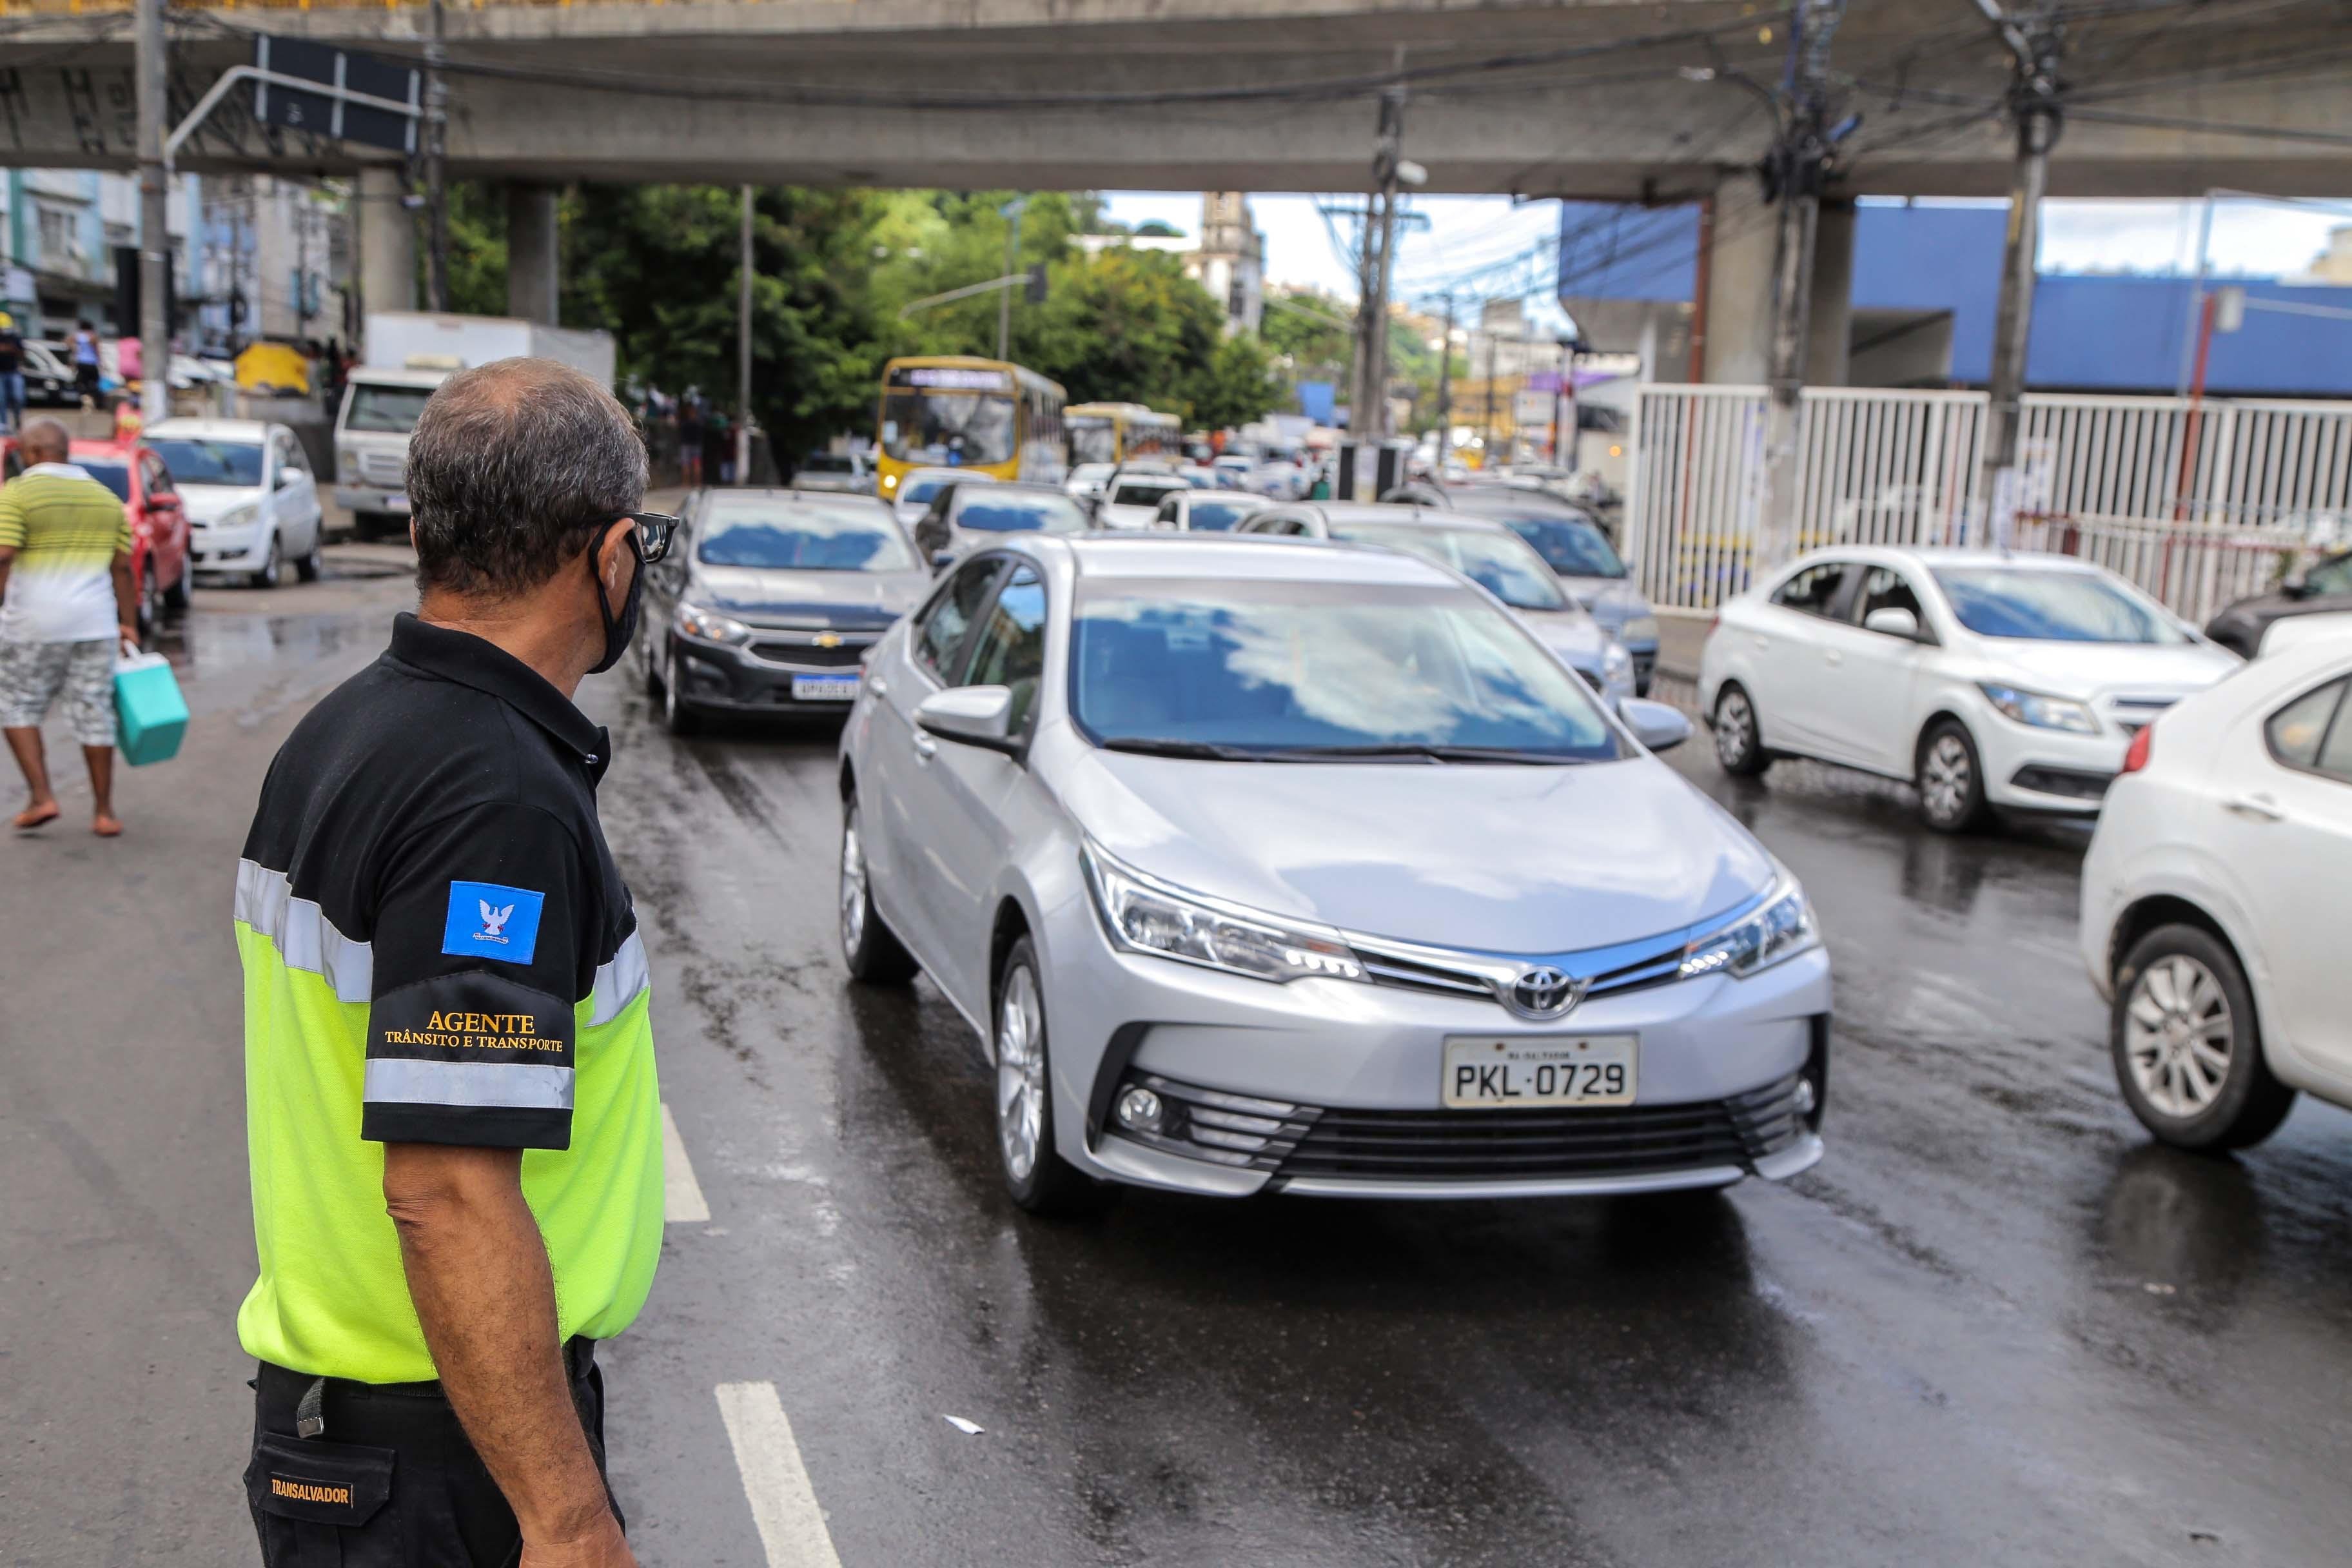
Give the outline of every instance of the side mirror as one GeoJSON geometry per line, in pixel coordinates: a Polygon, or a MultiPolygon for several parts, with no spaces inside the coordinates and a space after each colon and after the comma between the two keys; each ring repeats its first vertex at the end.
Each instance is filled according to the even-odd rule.
{"type": "Polygon", "coordinates": [[[950,689],[934,693],[917,707],[913,721],[922,730],[940,738],[1012,755],[1020,751],[1020,743],[1011,736],[1013,695],[1010,688],[999,684],[950,689]]]}
{"type": "Polygon", "coordinates": [[[1691,722],[1681,711],[1669,704],[1638,698],[1622,699],[1618,707],[1619,714],[1644,747],[1654,752],[1667,751],[1686,742],[1693,732],[1691,722]]]}
{"type": "Polygon", "coordinates": [[[1907,608],[1888,606],[1871,611],[1865,617],[1863,627],[1867,630],[1912,641],[1920,640],[1921,629],[1916,615],[1907,608]]]}
{"type": "Polygon", "coordinates": [[[955,558],[951,552],[943,550],[933,552],[930,558],[930,563],[935,573],[943,572],[954,563],[955,558]]]}
{"type": "Polygon", "coordinates": [[[284,489],[291,487],[298,476],[296,470],[282,467],[276,471],[273,488],[277,489],[284,489]]]}

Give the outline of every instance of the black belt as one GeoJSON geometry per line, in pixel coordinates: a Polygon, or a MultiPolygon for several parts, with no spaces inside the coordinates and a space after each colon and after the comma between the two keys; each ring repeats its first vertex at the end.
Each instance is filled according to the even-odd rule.
{"type": "MultiPolygon", "coordinates": [[[[327,1404],[331,1396],[348,1394],[449,1403],[439,1380],[403,1383],[375,1384],[302,1373],[261,1361],[255,1388],[273,1402],[292,1398],[297,1407],[297,1436],[307,1439],[324,1436],[327,1404]]],[[[562,1347],[569,1383],[576,1389],[586,1382],[594,1370],[594,1340],[576,1335],[562,1347]]]]}

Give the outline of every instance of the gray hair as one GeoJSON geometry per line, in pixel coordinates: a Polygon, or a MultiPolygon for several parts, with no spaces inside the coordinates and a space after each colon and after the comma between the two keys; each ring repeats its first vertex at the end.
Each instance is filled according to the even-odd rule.
{"type": "Polygon", "coordinates": [[[601,528],[641,505],[649,473],[643,440],[626,411],[609,390],[581,372],[551,360],[513,357],[462,372],[447,379],[426,402],[410,442],[406,483],[415,529],[420,587],[508,596],[539,587],[593,542],[601,528]]]}

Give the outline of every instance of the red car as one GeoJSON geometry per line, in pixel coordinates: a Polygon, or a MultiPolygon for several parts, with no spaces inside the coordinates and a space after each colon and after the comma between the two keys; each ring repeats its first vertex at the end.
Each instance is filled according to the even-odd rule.
{"type": "MultiPolygon", "coordinates": [[[[184,610],[190,603],[194,569],[189,524],[180,498],[159,455],[138,443],[76,439],[70,445],[70,458],[124,501],[132,536],[131,564],[136,593],[138,627],[143,639],[152,637],[165,609],[184,610]]],[[[14,479],[23,470],[16,437],[0,437],[0,477],[14,479]]]]}

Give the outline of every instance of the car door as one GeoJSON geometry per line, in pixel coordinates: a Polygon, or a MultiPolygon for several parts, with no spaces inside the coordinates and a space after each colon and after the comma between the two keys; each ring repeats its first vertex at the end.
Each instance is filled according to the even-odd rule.
{"type": "MultiPolygon", "coordinates": [[[[913,785],[925,849],[908,866],[926,926],[939,933],[937,983],[950,990],[973,1016],[986,1016],[989,1003],[990,897],[1013,847],[1007,806],[1026,775],[1024,763],[998,752],[934,738],[936,750],[918,767],[913,785]]],[[[1014,732],[1024,734],[1034,717],[1037,685],[1043,670],[1047,607],[1046,589],[1034,564],[1015,560],[975,623],[961,678],[948,685],[1004,685],[1013,691],[1014,732]]]]}
{"type": "Polygon", "coordinates": [[[289,431],[281,429],[273,437],[277,468],[274,494],[278,507],[281,537],[288,539],[288,554],[298,557],[308,553],[315,542],[323,521],[314,479],[298,438],[289,431]]]}
{"type": "Polygon", "coordinates": [[[930,694],[961,682],[973,637],[1006,562],[1002,555],[982,554],[957,564],[909,625],[902,656],[874,688],[878,700],[864,764],[872,787],[861,795],[866,804],[872,879],[887,918],[920,963],[944,986],[950,984],[946,931],[930,917],[940,899],[937,889],[952,874],[930,863],[954,850],[940,843],[940,820],[948,805],[948,791],[932,774],[940,752],[948,744],[917,728],[913,713],[930,694]]]}
{"type": "Polygon", "coordinates": [[[1743,616],[1738,635],[1746,644],[1739,660],[1764,739],[1772,747],[1824,755],[1832,749],[1828,719],[1819,695],[1819,675],[1823,667],[1822,644],[1831,614],[1841,605],[1850,563],[1835,560],[1814,563],[1787,578],[1743,616]]]}
{"type": "MultiPolygon", "coordinates": [[[[2212,863],[2235,884],[2231,891],[2251,923],[2249,946],[2267,972],[2270,1012],[2263,1027],[2290,1044],[2295,1056],[2352,1093],[2352,1009],[2346,1008],[2341,973],[2343,933],[2352,928],[2352,676],[2339,676],[2242,721],[2228,732],[2210,778],[2212,863]]],[[[2160,726],[2154,743],[2165,743],[2160,726]]]]}
{"type": "Polygon", "coordinates": [[[1857,566],[1858,581],[1832,604],[1832,614],[1813,629],[1821,662],[1813,701],[1806,705],[1818,712],[1826,750],[1834,759],[1883,773],[1902,775],[1909,773],[1914,694],[1924,663],[1932,657],[1932,644],[1869,629],[1863,624],[1873,611],[1891,608],[1909,611],[1926,637],[1933,637],[1918,585],[1898,568],[1883,565],[1857,566]]]}

